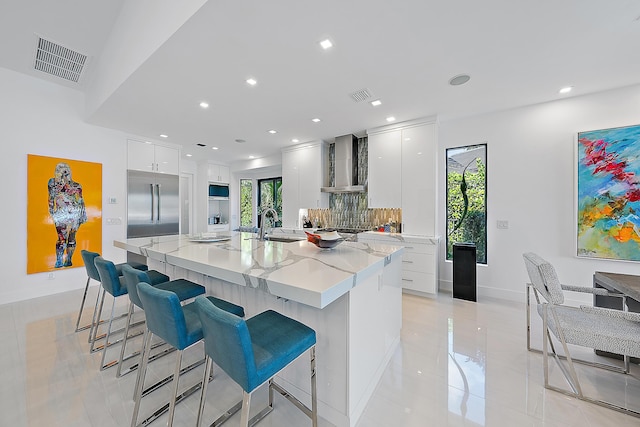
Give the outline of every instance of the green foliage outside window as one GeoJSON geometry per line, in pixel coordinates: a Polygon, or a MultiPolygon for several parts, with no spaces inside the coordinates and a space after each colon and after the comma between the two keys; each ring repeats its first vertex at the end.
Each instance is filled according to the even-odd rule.
{"type": "MultiPolygon", "coordinates": [[[[258,215],[260,215],[265,208],[272,208],[278,213],[278,221],[272,226],[277,227],[282,227],[282,177],[277,178],[274,178],[259,180],[258,184],[259,186],[259,196],[260,204],[258,207],[258,215]]],[[[260,223],[262,217],[259,216],[258,221],[258,227],[262,226],[260,223]]]]}
{"type": "Polygon", "coordinates": [[[454,243],[462,242],[475,243],[476,247],[476,262],[483,264],[487,264],[486,238],[486,145],[480,145],[447,150],[447,260],[452,259],[453,247],[454,243]],[[482,150],[482,155],[475,158],[465,158],[464,153],[472,150],[482,150]],[[462,164],[453,160],[457,155],[462,164]]]}
{"type": "Polygon", "coordinates": [[[253,213],[252,186],[252,179],[240,179],[240,225],[245,227],[249,226],[253,226],[253,213]]]}

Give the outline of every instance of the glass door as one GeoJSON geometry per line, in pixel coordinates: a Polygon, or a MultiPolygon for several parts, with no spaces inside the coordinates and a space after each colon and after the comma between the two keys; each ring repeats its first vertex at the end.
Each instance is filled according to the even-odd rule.
{"type": "Polygon", "coordinates": [[[258,227],[262,227],[261,220],[261,215],[264,209],[272,208],[278,213],[278,219],[273,226],[276,227],[281,227],[282,223],[282,180],[281,176],[276,178],[263,179],[258,181],[258,198],[259,202],[258,211],[258,227]]]}

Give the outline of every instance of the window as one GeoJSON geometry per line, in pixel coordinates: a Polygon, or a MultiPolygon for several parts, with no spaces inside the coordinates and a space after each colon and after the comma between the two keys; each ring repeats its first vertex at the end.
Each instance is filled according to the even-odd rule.
{"type": "Polygon", "coordinates": [[[258,217],[258,227],[261,227],[261,214],[265,208],[274,208],[278,215],[278,221],[272,226],[277,227],[281,227],[282,221],[282,207],[281,203],[282,199],[282,177],[275,178],[263,179],[258,181],[258,198],[260,202],[258,209],[259,216],[258,217]]]}
{"type": "Polygon", "coordinates": [[[447,226],[447,239],[446,243],[447,251],[446,260],[452,260],[453,244],[461,242],[476,244],[476,263],[487,264],[486,241],[486,172],[487,144],[480,144],[462,147],[446,149],[447,173],[447,200],[446,204],[447,226]]]}
{"type": "Polygon", "coordinates": [[[253,225],[253,187],[251,179],[240,179],[240,226],[249,227],[253,225]]]}

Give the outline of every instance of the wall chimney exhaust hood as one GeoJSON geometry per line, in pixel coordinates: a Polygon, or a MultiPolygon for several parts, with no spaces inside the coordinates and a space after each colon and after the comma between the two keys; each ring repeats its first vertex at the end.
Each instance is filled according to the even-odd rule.
{"type": "Polygon", "coordinates": [[[358,175],[357,171],[358,165],[358,140],[356,136],[352,135],[346,135],[335,138],[334,151],[334,166],[335,178],[334,182],[335,186],[331,187],[321,187],[321,192],[332,193],[356,193],[365,191],[365,186],[358,183],[358,175]]]}

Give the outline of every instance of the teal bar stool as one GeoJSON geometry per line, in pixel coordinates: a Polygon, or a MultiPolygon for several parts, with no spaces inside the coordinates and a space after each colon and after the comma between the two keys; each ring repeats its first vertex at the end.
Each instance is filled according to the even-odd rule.
{"type": "MultiPolygon", "coordinates": [[[[78,314],[75,331],[77,332],[91,328],[89,336],[91,338],[93,330],[97,309],[100,297],[100,292],[98,292],[94,309],[92,321],[91,323],[80,327],[80,323],[91,279],[100,282],[100,278],[97,269],[95,268],[94,261],[96,257],[101,255],[98,253],[82,249],[81,254],[87,274],[87,279],[81,304],[78,314]]],[[[128,264],[137,269],[147,271],[149,266],[141,263],[133,262],[128,264]]],[[[121,267],[127,263],[122,263],[120,264],[116,264],[116,267],[122,276],[121,267]]]]}
{"type": "MultiPolygon", "coordinates": [[[[136,383],[135,402],[131,425],[133,427],[137,425],[147,425],[158,417],[168,409],[169,413],[167,426],[172,427],[176,404],[193,393],[202,386],[200,382],[177,396],[180,371],[183,351],[203,339],[203,331],[194,302],[182,306],[177,295],[173,292],[155,287],[141,281],[137,286],[138,293],[144,308],[146,319],[146,328],[143,347],[143,353],[136,383]],[[147,365],[151,348],[151,338],[156,335],[178,350],[173,378],[173,384],[170,402],[154,412],[150,417],[137,424],[147,365]]],[[[196,299],[203,299],[209,303],[218,307],[224,312],[231,313],[236,317],[244,317],[244,308],[231,303],[211,296],[206,297],[201,296],[196,299]]],[[[208,384],[208,378],[204,378],[204,384],[208,384]]]]}
{"type": "MultiPolygon", "coordinates": [[[[315,353],[316,335],[314,330],[297,321],[270,310],[264,312],[245,320],[233,314],[220,309],[202,297],[198,297],[195,302],[202,326],[207,360],[204,376],[205,380],[210,376],[213,361],[232,378],[243,390],[243,399],[218,418],[212,425],[218,426],[223,423],[242,407],[241,426],[247,427],[256,423],[273,410],[273,390],[277,391],[299,408],[311,419],[313,427],[317,427],[317,403],[315,353]],[[308,350],[310,351],[311,367],[311,410],[279,385],[274,382],[273,377],[308,350]],[[251,395],[258,387],[268,381],[269,385],[269,404],[249,421],[251,395]]],[[[208,382],[204,380],[196,425],[201,426],[208,382]]]]}
{"type": "MultiPolygon", "coordinates": [[[[106,260],[100,256],[94,258],[94,264],[99,276],[102,287],[102,293],[97,315],[96,320],[96,324],[93,330],[93,337],[91,340],[91,352],[95,351],[102,350],[101,366],[100,371],[116,365],[117,360],[105,363],[107,349],[111,346],[121,343],[124,338],[111,342],[109,341],[110,335],[123,332],[124,328],[115,331],[111,331],[114,319],[116,298],[127,295],[127,290],[124,277],[120,273],[113,262],[106,260]],[[106,293],[109,293],[113,298],[112,306],[104,344],[100,347],[95,347],[97,336],[98,326],[100,322],[106,293]]],[[[169,276],[153,270],[147,270],[147,274],[154,285],[160,283],[165,282],[169,280],[169,276]]],[[[143,323],[139,322],[136,325],[143,323]]]]}
{"type": "MultiPolygon", "coordinates": [[[[142,271],[129,265],[123,265],[122,271],[130,301],[125,330],[116,374],[116,378],[135,370],[140,364],[134,365],[123,373],[122,370],[123,361],[141,354],[141,351],[135,352],[125,358],[126,345],[133,315],[134,307],[144,309],[137,290],[137,284],[141,282],[150,284],[158,288],[174,292],[178,297],[181,302],[194,298],[205,293],[205,287],[185,279],[168,280],[164,282],[154,285],[147,271],[142,271]]],[[[151,356],[149,362],[169,353],[172,349],[151,356]]]]}

